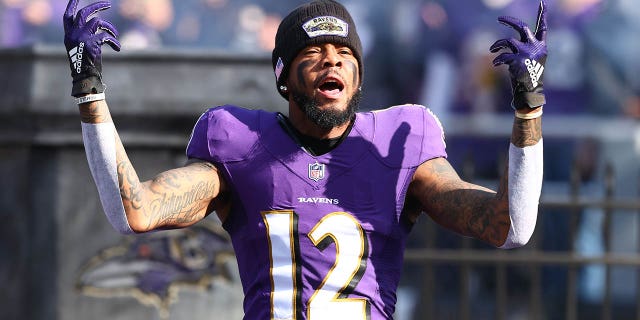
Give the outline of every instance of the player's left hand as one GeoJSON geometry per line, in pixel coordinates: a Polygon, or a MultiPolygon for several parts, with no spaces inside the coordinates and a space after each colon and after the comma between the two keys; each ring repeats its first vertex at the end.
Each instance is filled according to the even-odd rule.
{"type": "Polygon", "coordinates": [[[493,66],[499,66],[505,64],[509,66],[513,95],[512,107],[517,110],[535,108],[545,104],[542,77],[547,56],[546,35],[547,31],[546,12],[547,8],[546,0],[541,0],[538,12],[538,16],[535,33],[531,31],[528,25],[515,17],[507,16],[498,17],[499,22],[516,30],[520,34],[520,39],[511,38],[498,40],[490,47],[490,51],[494,53],[504,49],[511,50],[498,55],[493,61],[493,66]]]}
{"type": "Polygon", "coordinates": [[[107,43],[113,50],[120,51],[121,46],[117,39],[117,30],[110,22],[97,17],[90,17],[101,11],[111,7],[110,1],[102,1],[90,4],[76,12],[79,0],[70,0],[63,17],[64,33],[65,31],[64,42],[68,55],[73,81],[72,95],[76,97],[85,94],[100,93],[104,92],[105,87],[102,81],[102,69],[101,46],[107,43]]]}

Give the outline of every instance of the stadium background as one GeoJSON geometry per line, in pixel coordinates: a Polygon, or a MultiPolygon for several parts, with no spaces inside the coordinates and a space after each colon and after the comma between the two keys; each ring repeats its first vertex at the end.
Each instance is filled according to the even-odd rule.
{"type": "MultiPolygon", "coordinates": [[[[549,57],[545,74],[545,89],[549,103],[545,108],[545,180],[542,211],[534,242],[520,251],[553,253],[604,260],[607,251],[622,257],[620,264],[541,263],[532,258],[506,269],[506,284],[501,284],[497,263],[472,264],[471,249],[493,255],[498,262],[502,253],[443,231],[423,219],[413,233],[411,250],[399,296],[397,319],[488,319],[635,318],[639,286],[637,273],[639,192],[640,118],[640,8],[634,0],[550,0],[549,57]],[[419,256],[425,246],[440,250],[465,248],[459,257],[447,261],[419,256]],[[500,287],[506,287],[508,303],[501,302],[500,287]],[[521,267],[529,263],[541,267],[533,270],[521,267]]],[[[113,233],[102,214],[83,154],[76,107],[72,104],[61,22],[65,0],[0,0],[0,173],[3,177],[0,189],[0,310],[0,319],[238,319],[242,305],[232,265],[201,268],[202,276],[215,276],[214,282],[176,286],[175,299],[169,302],[171,283],[183,283],[184,270],[195,270],[199,256],[191,251],[191,259],[165,248],[176,243],[212,254],[227,250],[197,247],[217,228],[205,228],[186,235],[182,233],[129,239],[113,233]],[[140,288],[139,269],[134,269],[124,278],[114,280],[120,264],[99,274],[87,272],[109,247],[135,251],[117,262],[150,269],[169,258],[188,264],[170,272],[172,282],[159,289],[140,288]],[[100,282],[101,290],[85,287],[88,280],[100,282]]],[[[182,151],[195,118],[208,106],[227,103],[284,111],[287,105],[276,93],[269,59],[279,19],[302,1],[186,0],[117,0],[104,15],[118,27],[123,47],[121,54],[106,52],[104,64],[108,98],[121,133],[142,178],[184,162],[182,151]]],[[[498,15],[513,15],[533,24],[538,2],[530,0],[435,1],[431,0],[343,0],[354,16],[365,50],[365,92],[362,109],[375,109],[401,103],[420,103],[431,107],[444,123],[451,163],[465,176],[481,184],[494,185],[504,159],[511,123],[507,70],[492,68],[488,47],[496,39],[513,33],[495,21],[498,15]]]]}

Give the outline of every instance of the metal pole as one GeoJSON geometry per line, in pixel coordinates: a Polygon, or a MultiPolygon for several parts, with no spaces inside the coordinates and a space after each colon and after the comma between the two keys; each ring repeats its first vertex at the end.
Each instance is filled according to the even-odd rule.
{"type": "MultiPolygon", "coordinates": [[[[460,319],[466,320],[470,319],[470,286],[469,286],[471,279],[471,264],[463,262],[460,266],[460,281],[459,285],[460,295],[459,305],[460,309],[460,319]]],[[[475,173],[475,167],[472,155],[467,155],[463,165],[462,176],[465,181],[473,181],[475,173]]],[[[471,248],[471,240],[464,236],[461,241],[461,250],[466,251],[471,248]]]]}
{"type": "MultiPolygon", "coordinates": [[[[612,278],[610,265],[605,265],[606,274],[605,291],[602,314],[602,320],[611,320],[612,313],[611,304],[611,280],[612,278]]],[[[610,163],[607,163],[605,170],[605,200],[612,203],[614,195],[614,191],[615,175],[613,167],[610,163]]],[[[610,208],[606,208],[604,212],[603,234],[604,248],[605,255],[610,255],[610,230],[612,211],[610,208]]]]}
{"type": "MultiPolygon", "coordinates": [[[[507,292],[507,279],[506,264],[502,263],[496,263],[496,320],[505,320],[507,317],[508,295],[507,292]]],[[[506,154],[498,158],[502,160],[498,168],[499,176],[507,174],[506,170],[501,172],[501,169],[509,167],[507,161],[508,157],[506,154]]],[[[497,252],[497,256],[504,256],[505,252],[501,250],[497,252]]]]}
{"type": "MultiPolygon", "coordinates": [[[[637,282],[636,287],[636,320],[640,320],[640,272],[637,270],[640,270],[640,269],[636,269],[636,278],[637,282]]],[[[638,198],[640,199],[640,176],[639,174],[637,181],[638,198]]],[[[638,233],[637,238],[638,246],[638,250],[640,250],[640,226],[638,226],[638,233]]],[[[637,212],[640,213],[640,208],[638,208],[637,212]]]]}
{"type": "MultiPolygon", "coordinates": [[[[417,312],[414,314],[414,318],[437,319],[435,312],[434,293],[435,286],[434,283],[435,279],[434,274],[434,266],[433,262],[425,261],[424,264],[424,273],[422,289],[420,297],[420,304],[418,308],[416,308],[417,312]],[[418,317],[417,315],[423,315],[418,317]]],[[[427,250],[435,248],[434,247],[436,236],[435,234],[436,230],[433,223],[429,222],[425,226],[426,237],[425,242],[425,246],[427,250]]]]}
{"type": "MultiPolygon", "coordinates": [[[[496,319],[499,320],[505,320],[507,317],[507,307],[508,303],[507,290],[507,283],[506,266],[504,263],[498,262],[496,266],[496,300],[497,298],[496,319]]],[[[503,255],[506,253],[500,250],[496,255],[503,255]]]]}
{"type": "MultiPolygon", "coordinates": [[[[577,320],[577,274],[578,270],[576,264],[570,264],[567,269],[567,279],[566,316],[566,320],[577,320]]],[[[568,237],[570,254],[575,256],[575,241],[578,219],[581,209],[577,205],[572,207],[569,220],[569,224],[568,237]]],[[[577,204],[579,198],[581,178],[578,166],[574,164],[571,171],[570,191],[571,201],[572,203],[577,204]]]]}
{"type": "MultiPolygon", "coordinates": [[[[541,265],[535,265],[531,264],[529,267],[531,277],[530,294],[529,292],[530,302],[529,312],[532,320],[540,320],[544,318],[542,315],[543,314],[542,299],[542,286],[541,265]]],[[[530,242],[530,246],[535,253],[539,250],[540,236],[540,232],[534,232],[534,233],[530,242]]],[[[538,215],[538,225],[543,225],[544,215],[538,215]]]]}

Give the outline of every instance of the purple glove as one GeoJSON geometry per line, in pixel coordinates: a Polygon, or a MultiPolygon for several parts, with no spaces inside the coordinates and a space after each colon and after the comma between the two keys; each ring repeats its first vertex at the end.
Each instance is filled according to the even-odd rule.
{"type": "Polygon", "coordinates": [[[547,56],[546,35],[547,31],[546,14],[546,0],[541,0],[539,8],[535,34],[532,33],[528,25],[516,18],[508,16],[502,16],[498,18],[499,22],[516,30],[520,36],[520,40],[512,38],[508,39],[501,39],[497,41],[490,47],[490,51],[494,53],[502,49],[507,49],[511,51],[500,54],[493,61],[493,66],[498,66],[504,64],[508,64],[511,79],[513,94],[512,107],[517,110],[528,108],[535,108],[544,105],[546,101],[543,92],[543,86],[542,77],[547,56]]]}
{"type": "Polygon", "coordinates": [[[86,94],[104,93],[105,87],[102,81],[101,46],[106,43],[116,51],[120,51],[120,44],[116,38],[118,33],[114,26],[108,21],[96,17],[88,18],[100,11],[110,8],[111,4],[107,1],[102,1],[91,4],[79,10],[76,16],[76,11],[79,0],[69,0],[63,19],[64,31],[65,31],[64,42],[67,51],[71,69],[71,75],[73,79],[72,96],[77,97],[86,94]]]}

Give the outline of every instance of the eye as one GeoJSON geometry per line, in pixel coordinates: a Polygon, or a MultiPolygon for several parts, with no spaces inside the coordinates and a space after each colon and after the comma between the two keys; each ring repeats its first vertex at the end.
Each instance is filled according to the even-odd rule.
{"type": "Polygon", "coordinates": [[[315,47],[310,47],[306,49],[305,49],[304,53],[305,55],[309,55],[316,54],[321,52],[319,48],[315,47]]]}
{"type": "Polygon", "coordinates": [[[352,53],[351,49],[350,49],[346,47],[344,48],[342,48],[338,50],[338,53],[342,55],[352,55],[352,53]]]}

